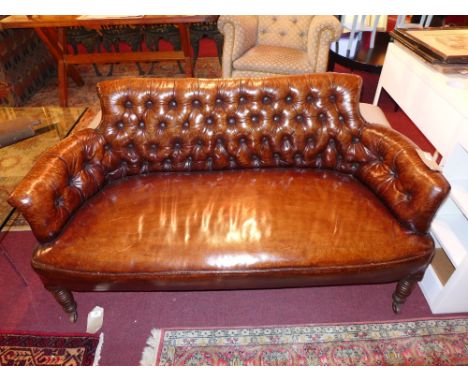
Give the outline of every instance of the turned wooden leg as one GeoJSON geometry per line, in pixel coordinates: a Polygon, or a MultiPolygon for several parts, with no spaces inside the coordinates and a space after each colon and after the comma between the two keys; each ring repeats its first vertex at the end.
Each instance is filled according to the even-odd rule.
{"type": "Polygon", "coordinates": [[[71,292],[65,289],[58,287],[46,287],[52,294],[56,300],[62,307],[69,316],[70,321],[74,324],[77,320],[77,306],[75,301],[71,292]]]}
{"type": "Polygon", "coordinates": [[[393,310],[397,315],[401,310],[401,306],[412,292],[417,283],[417,282],[421,280],[424,274],[423,272],[411,275],[399,281],[396,287],[396,289],[392,296],[393,300],[392,306],[393,310]]]}

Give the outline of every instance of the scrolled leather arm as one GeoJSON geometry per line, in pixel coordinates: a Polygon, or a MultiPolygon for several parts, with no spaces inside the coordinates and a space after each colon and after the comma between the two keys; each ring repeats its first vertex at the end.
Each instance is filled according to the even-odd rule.
{"type": "Polygon", "coordinates": [[[450,190],[450,185],[440,172],[429,168],[420,157],[414,144],[404,136],[393,130],[379,125],[367,125],[360,138],[363,145],[369,148],[372,153],[365,163],[361,164],[355,175],[359,179],[381,198],[403,225],[414,231],[421,233],[427,233],[437,210],[447,196],[450,190]]]}
{"type": "Polygon", "coordinates": [[[97,131],[90,129],[78,132],[60,142],[42,154],[30,171],[9,197],[8,202],[21,212],[30,225],[32,230],[38,241],[45,242],[50,241],[58,235],[66,222],[82,203],[97,192],[103,185],[105,181],[105,170],[101,164],[104,148],[104,139],[97,131]]]}
{"type": "Polygon", "coordinates": [[[222,15],[218,20],[218,28],[224,36],[223,57],[222,61],[223,75],[224,78],[231,77],[232,71],[232,62],[234,61],[255,45],[257,37],[258,20],[258,16],[250,16],[246,15],[242,16],[232,16],[222,15]]]}

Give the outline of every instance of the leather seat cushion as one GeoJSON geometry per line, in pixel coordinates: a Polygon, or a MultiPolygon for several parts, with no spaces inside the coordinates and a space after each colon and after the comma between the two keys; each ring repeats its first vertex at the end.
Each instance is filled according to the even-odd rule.
{"type": "Polygon", "coordinates": [[[378,267],[385,263],[404,262],[431,255],[433,247],[432,240],[427,236],[417,235],[404,229],[376,196],[350,175],[318,170],[264,169],[257,170],[187,173],[156,173],[144,176],[128,177],[109,184],[80,208],[56,241],[38,248],[33,259],[33,267],[61,271],[121,274],[191,272],[228,272],[292,269],[306,270],[313,273],[327,268],[354,269],[362,267],[378,267]]]}
{"type": "Polygon", "coordinates": [[[236,70],[283,74],[297,74],[314,72],[314,68],[310,64],[306,51],[290,48],[274,46],[259,45],[250,49],[242,56],[233,62],[233,68],[236,70]]]}

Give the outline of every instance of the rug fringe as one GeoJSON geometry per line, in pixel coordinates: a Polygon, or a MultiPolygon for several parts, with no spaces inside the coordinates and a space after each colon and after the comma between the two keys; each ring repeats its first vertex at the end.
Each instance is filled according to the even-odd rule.
{"type": "Polygon", "coordinates": [[[93,364],[93,366],[99,366],[99,362],[101,357],[101,352],[103,344],[104,338],[104,334],[102,331],[99,337],[99,341],[96,349],[95,356],[93,364]]]}
{"type": "Polygon", "coordinates": [[[142,354],[142,358],[140,362],[140,366],[155,366],[156,362],[156,359],[158,352],[161,340],[161,329],[152,329],[151,334],[146,343],[147,345],[144,350],[142,354]]]}

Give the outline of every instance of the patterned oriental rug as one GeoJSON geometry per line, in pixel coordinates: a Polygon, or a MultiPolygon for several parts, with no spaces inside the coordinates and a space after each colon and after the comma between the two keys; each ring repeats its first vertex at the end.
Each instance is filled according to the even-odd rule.
{"type": "Polygon", "coordinates": [[[51,335],[27,333],[0,333],[0,366],[85,366],[98,365],[102,345],[103,335],[93,335],[89,334],[79,335],[51,335]]]}
{"type": "Polygon", "coordinates": [[[141,365],[252,365],[330,365],[334,366],[345,365],[401,365],[468,365],[468,319],[452,319],[427,320],[356,324],[265,327],[197,329],[154,329],[143,354],[141,365]]]}
{"type": "MultiPolygon", "coordinates": [[[[78,107],[93,107],[96,111],[100,110],[99,100],[96,89],[97,82],[119,78],[129,77],[168,78],[184,78],[185,74],[180,69],[176,62],[161,61],[163,62],[156,62],[153,66],[149,63],[140,63],[140,66],[145,70],[145,75],[140,75],[137,67],[135,63],[122,63],[113,65],[113,73],[109,76],[104,74],[97,75],[92,65],[79,65],[73,66],[78,70],[84,81],[84,86],[78,86],[71,80],[68,85],[69,106],[78,107]]],[[[58,90],[58,81],[56,77],[53,77],[29,100],[25,104],[26,107],[39,106],[59,106],[58,90]]],[[[194,68],[194,77],[203,78],[216,78],[221,77],[222,71],[218,59],[214,57],[207,57],[198,59],[194,68]]],[[[98,66],[101,73],[107,73],[109,65],[103,64],[98,66]]]]}

